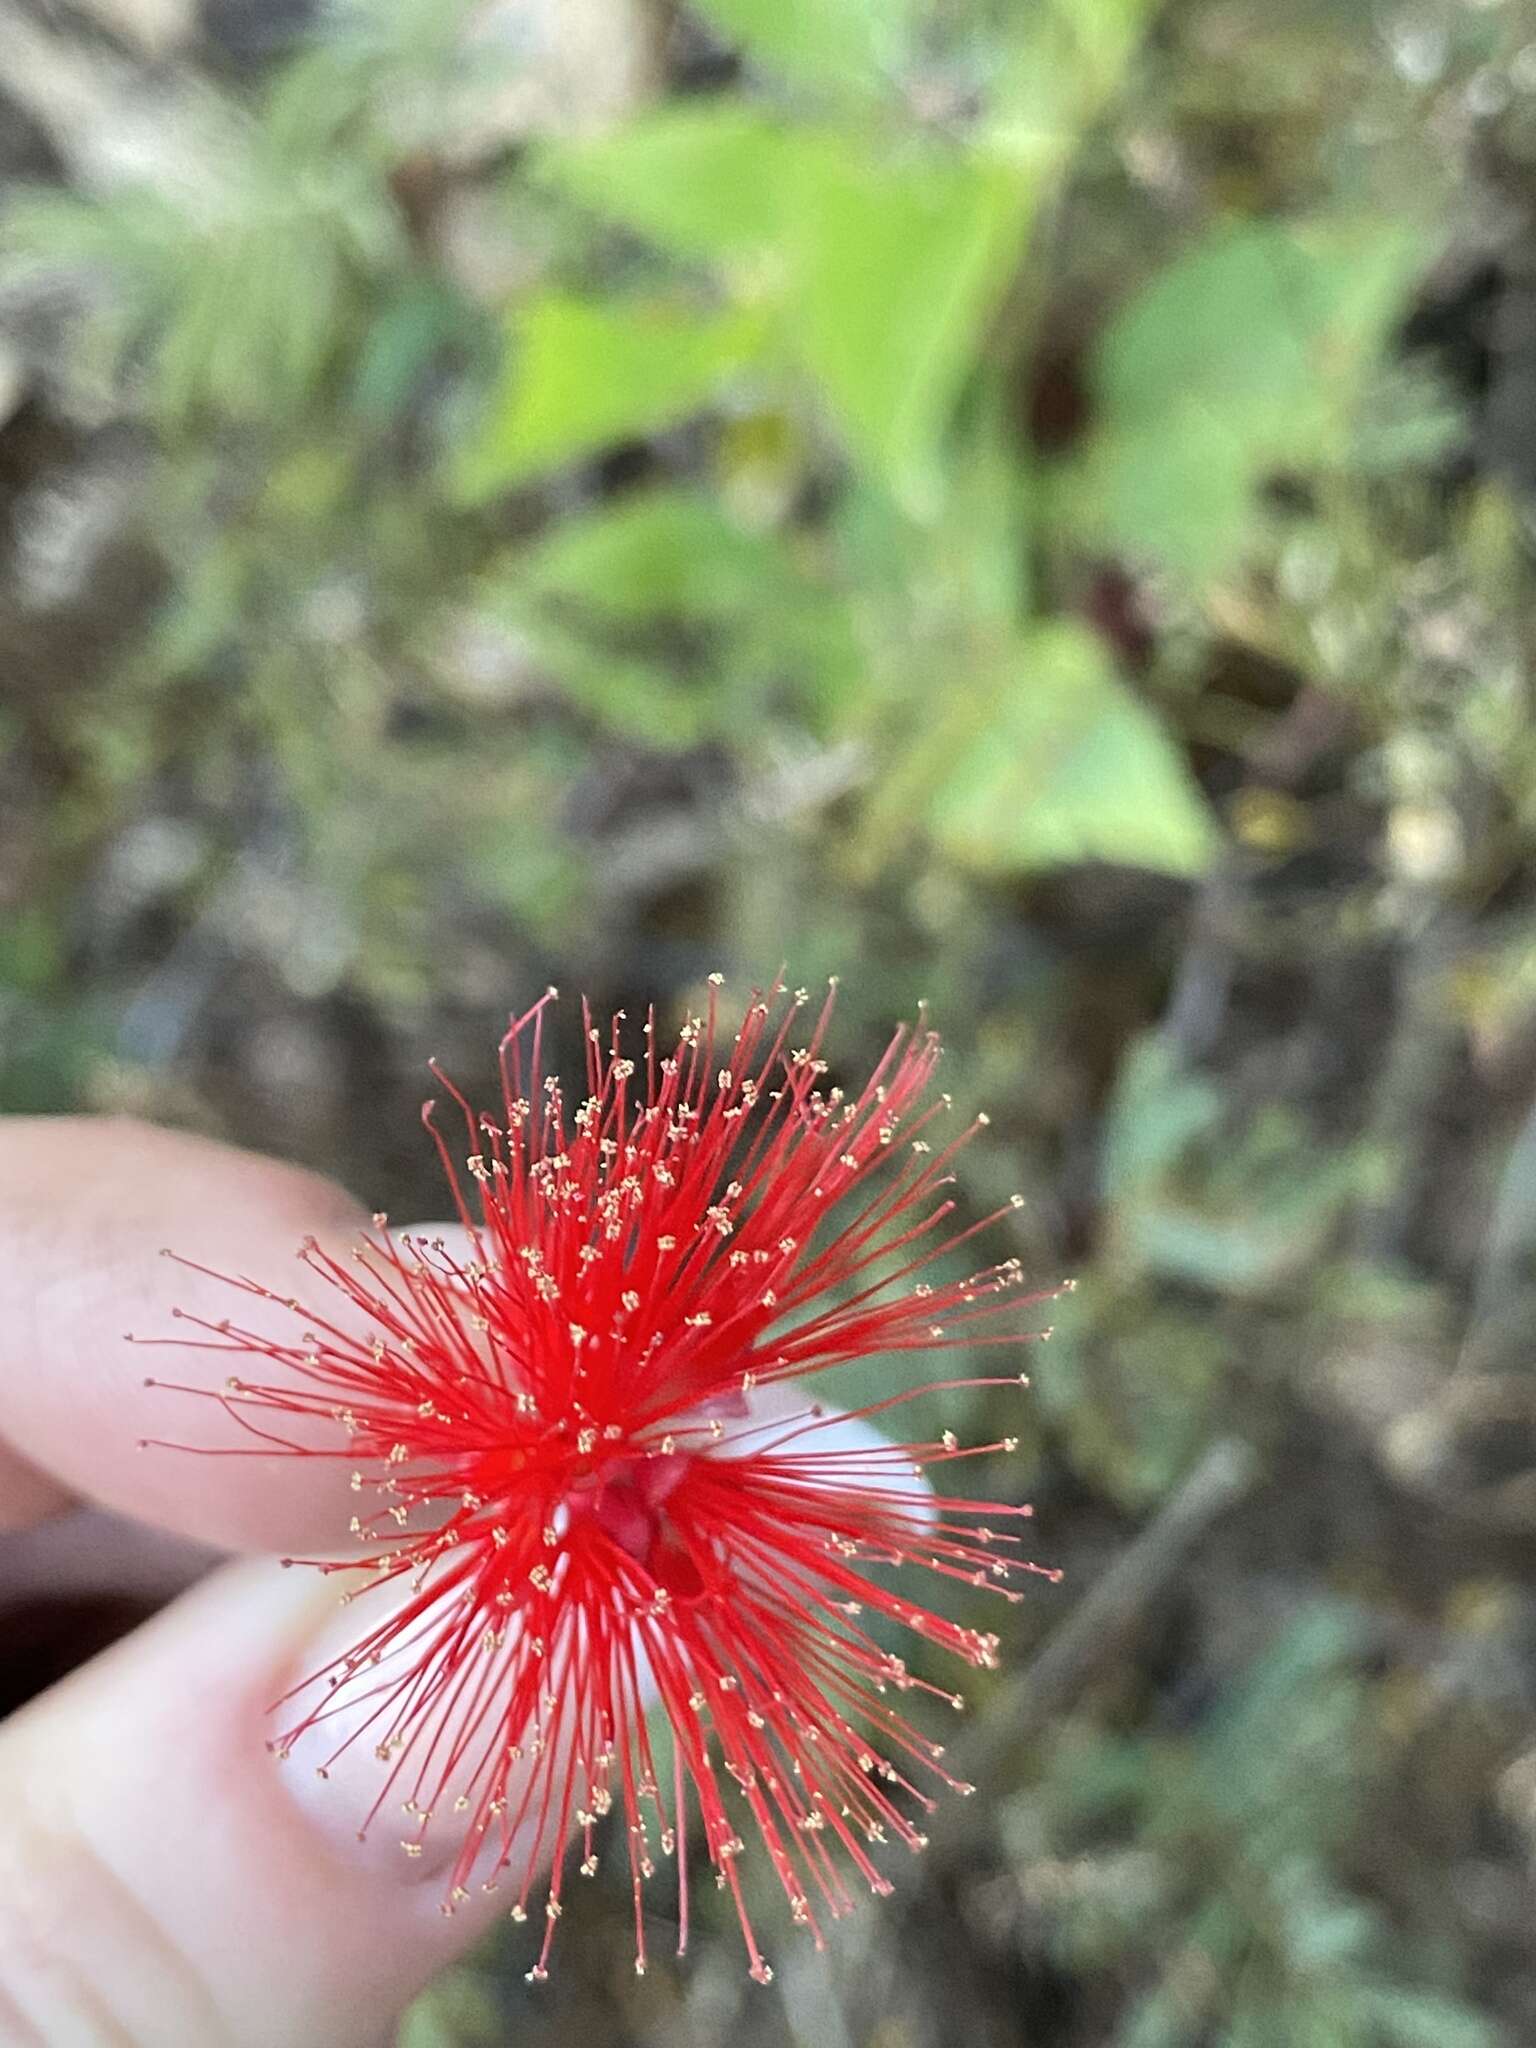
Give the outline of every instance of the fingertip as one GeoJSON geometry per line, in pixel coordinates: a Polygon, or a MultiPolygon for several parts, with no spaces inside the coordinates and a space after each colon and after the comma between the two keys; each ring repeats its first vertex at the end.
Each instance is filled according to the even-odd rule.
{"type": "MultiPolygon", "coordinates": [[[[269,1704],[335,1629],[335,1588],[308,1574],[284,1575],[266,1561],[225,1566],[137,1632],[13,1717],[0,1731],[0,1798],[20,1820],[1,1847],[0,1919],[21,1889],[47,1883],[54,1903],[47,1924],[54,1981],[77,1982],[134,2040],[341,2047],[373,2040],[425,1981],[481,1933],[496,1907],[476,1900],[450,1922],[438,1911],[440,1892],[416,1873],[359,1851],[348,1785],[313,1777],[305,1789],[266,1752],[274,1736],[269,1704]]],[[[76,2039],[62,2019],[46,2039],[76,2039]]]]}

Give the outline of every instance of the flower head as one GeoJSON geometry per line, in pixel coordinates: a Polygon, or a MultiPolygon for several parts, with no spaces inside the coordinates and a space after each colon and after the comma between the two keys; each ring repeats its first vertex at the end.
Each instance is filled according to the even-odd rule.
{"type": "Polygon", "coordinates": [[[939,1040],[924,1028],[899,1030],[860,1093],[825,1085],[829,996],[801,1045],[794,1032],[806,998],[775,985],[728,1034],[710,1003],[664,1048],[649,1018],[627,1052],[621,1017],[604,1037],[587,1014],[587,1091],[577,1104],[541,1066],[546,998],[513,1022],[502,1044],[498,1115],[478,1115],[451,1084],[453,1137],[424,1111],[454,1194],[464,1245],[394,1234],[380,1215],[348,1265],[309,1243],[300,1256],[348,1305],[280,1342],[226,1321],[201,1327],[230,1350],[275,1362],[276,1378],[233,1377],[219,1398],[265,1450],[349,1460],[363,1555],[320,1569],[367,1569],[366,1596],[393,1584],[395,1598],[347,1652],[296,1689],[277,1751],[335,1730],[338,1750],[366,1738],[384,1766],[373,1814],[404,1805],[416,1854],[434,1815],[455,1807],[464,1830],[445,1904],[506,1879],[523,1920],[538,1873],[550,1867],[536,1977],[545,1973],[572,1845],[590,1874],[601,1816],[619,1815],[636,1902],[637,1968],[644,1969],[643,1889],[659,1858],[675,1858],[683,1938],[687,1927],[686,1831],[695,1810],[717,1882],[734,1895],[754,1976],[767,1977],[737,1876],[745,1836],[760,1840],[796,1920],[813,1932],[852,1904],[851,1879],[889,1890],[875,1854],[886,1841],[916,1849],[939,1787],[966,1791],[892,1700],[913,1691],[961,1701],[911,1673],[869,1625],[884,1616],[977,1667],[993,1663],[997,1638],[936,1614],[887,1582],[887,1567],[913,1564],[1017,1598],[1019,1505],[933,1499],[912,1476],[1003,1445],[848,1439],[801,1382],[852,1359],[891,1357],[893,1390],[864,1415],[904,1402],[896,1355],[948,1346],[1017,1346],[1031,1333],[1017,1258],[955,1280],[919,1277],[986,1226],[953,1227],[952,1160],[977,1126],[941,1137],[949,1100],[931,1092],[939,1040]],[[672,1758],[662,1769],[644,1715],[652,1693],[670,1721],[672,1758]],[[344,1433],[344,1448],[316,1450],[313,1418],[344,1433]]]}

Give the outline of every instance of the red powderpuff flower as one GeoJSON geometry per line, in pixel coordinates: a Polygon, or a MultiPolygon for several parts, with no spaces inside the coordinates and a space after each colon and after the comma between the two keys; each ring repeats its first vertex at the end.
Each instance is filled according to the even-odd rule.
{"type": "MultiPolygon", "coordinates": [[[[985,1118],[943,1143],[934,1134],[950,1100],[931,1096],[938,1037],[902,1028],[857,1096],[823,1084],[830,994],[803,1047],[790,1041],[805,992],[755,994],[742,1028],[723,1040],[713,981],[706,1017],[689,1019],[668,1055],[648,1018],[638,1061],[624,1052],[617,1018],[606,1045],[587,1012],[587,1094],[575,1109],[540,1064],[545,997],[502,1040],[500,1117],[481,1116],[444,1080],[463,1119],[463,1164],[425,1106],[470,1249],[392,1235],[382,1215],[347,1267],[309,1243],[301,1255],[373,1333],[362,1338],[307,1309],[305,1331],[287,1344],[225,1322],[201,1325],[222,1346],[281,1366],[272,1382],[231,1378],[219,1399],[265,1450],[345,1458],[372,1505],[353,1520],[375,1588],[396,1585],[395,1603],[348,1651],[299,1687],[277,1753],[335,1723],[335,1755],[365,1734],[387,1769],[373,1812],[404,1804],[418,1855],[432,1814],[451,1803],[465,1826],[444,1910],[510,1871],[521,1921],[538,1871],[552,1864],[536,1978],[545,1975],[571,1843],[591,1874],[597,1819],[619,1808],[636,1903],[637,1969],[645,1969],[641,1895],[657,1854],[677,1859],[681,1941],[688,1931],[685,1838],[694,1806],[717,1882],[735,1898],[754,1978],[768,1979],[737,1878],[744,1832],[758,1835],[797,1920],[821,1943],[821,1918],[849,1910],[851,1873],[881,1894],[891,1889],[871,1851],[889,1839],[919,1850],[934,1782],[968,1792],[890,1701],[894,1691],[962,1701],[912,1674],[867,1626],[885,1616],[975,1666],[992,1666],[998,1639],[919,1606],[875,1574],[908,1563],[1018,1599],[1011,1576],[1043,1569],[1018,1557],[1018,1504],[930,1499],[911,1474],[1013,1446],[940,1440],[852,1449],[815,1401],[753,1394],[853,1360],[949,1346],[1016,1346],[1030,1334],[1017,1258],[954,1281],[917,1276],[985,1228],[949,1229],[953,1158],[985,1118]],[[653,1689],[672,1724],[672,1767],[660,1770],[643,1711],[653,1689]],[[312,1418],[345,1431],[344,1449],[316,1449],[312,1418]]],[[[899,1389],[859,1413],[876,1416],[925,1389],[899,1389]]],[[[1028,1384],[1016,1373],[946,1386],[1028,1384]]]]}

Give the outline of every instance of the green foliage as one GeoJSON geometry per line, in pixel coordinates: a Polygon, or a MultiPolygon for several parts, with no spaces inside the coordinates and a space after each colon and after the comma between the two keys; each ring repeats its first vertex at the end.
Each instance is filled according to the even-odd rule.
{"type": "Polygon", "coordinates": [[[184,200],[146,191],[122,195],[107,210],[64,194],[41,193],[11,209],[4,226],[12,277],[70,269],[104,278],[114,296],[91,337],[90,373],[112,386],[133,373],[134,360],[148,345],[153,349],[145,393],[148,408],[169,427],[222,416],[243,424],[283,417],[308,399],[329,365],[338,329],[356,314],[361,279],[369,267],[389,257],[396,227],[366,172],[345,159],[293,158],[272,135],[235,133],[226,176],[184,200]]]}
{"type": "Polygon", "coordinates": [[[959,749],[950,772],[932,789],[928,816],[935,843],[961,865],[986,873],[1020,872],[1094,858],[1184,875],[1198,873],[1214,856],[1217,841],[1212,821],[1158,721],[1116,677],[1099,644],[1080,627],[1064,624],[1039,628],[1018,646],[1012,673],[1000,678],[995,695],[963,706],[960,715],[972,734],[959,749]]]}
{"type": "MultiPolygon", "coordinates": [[[[237,426],[248,445],[234,476],[184,470],[161,527],[180,567],[142,673],[190,677],[234,645],[254,684],[239,717],[273,736],[294,710],[324,738],[330,656],[295,632],[327,576],[349,585],[371,641],[419,658],[434,629],[468,606],[488,629],[523,641],[580,727],[677,751],[721,739],[859,749],[863,798],[850,812],[846,870],[864,885],[924,851],[987,884],[1088,859],[1193,877],[1219,852],[1217,822],[1194,787],[1173,702],[1124,680],[1105,647],[1047,595],[1083,544],[1164,559],[1200,582],[1260,545],[1259,484],[1276,469],[1335,468],[1349,448],[1356,403],[1425,241],[1406,223],[1326,208],[1294,221],[1220,221],[1146,276],[1108,325],[1094,356],[1092,432],[1081,456],[1044,482],[1020,443],[1003,364],[1025,360],[1048,258],[1035,237],[1135,71],[1146,8],[1129,0],[1037,8],[1010,28],[854,4],[788,11],[723,0],[711,19],[760,69],[764,87],[646,108],[595,135],[546,141],[500,193],[509,237],[527,226],[522,285],[497,306],[477,306],[424,256],[395,178],[474,115],[498,68],[469,64],[458,16],[397,0],[344,18],[279,73],[249,113],[207,103],[222,173],[204,187],[129,185],[101,200],[40,194],[7,215],[12,277],[69,267],[99,294],[81,345],[167,432],[237,426]],[[575,512],[509,552],[495,530],[508,491],[557,487],[562,470],[693,420],[705,425],[685,523],[667,491],[649,513],[575,512]],[[981,78],[968,120],[932,121],[924,97],[981,78]],[[810,532],[793,508],[810,490],[832,491],[830,523],[810,532]],[[239,513],[210,526],[204,493],[215,488],[239,513]],[[607,588],[656,575],[643,604],[607,588]]],[[[328,807],[336,787],[284,745],[289,771],[328,807]]],[[[542,924],[552,899],[541,885],[524,906],[542,924]]],[[[1226,1255],[1188,1240],[1187,1266],[1226,1255]]]]}
{"type": "Polygon", "coordinates": [[[1315,1292],[1346,1216],[1373,1185],[1368,1157],[1359,1149],[1323,1142],[1294,1113],[1273,1105],[1258,1115],[1240,1109],[1212,1077],[1185,1067],[1165,1034],[1150,1033],[1127,1043],[1104,1119],[1099,1169],[1103,1206],[1099,1257],[1061,1323],[1043,1394],[1079,1459],[1115,1497],[1134,1504],[1158,1499],[1176,1482],[1208,1436],[1234,1366],[1221,1315],[1242,1304],[1258,1310],[1315,1292]],[[1201,1315],[1190,1314],[1192,1297],[1212,1305],[1201,1315]]]}
{"type": "Polygon", "coordinates": [[[1162,1499],[1190,1466],[1208,1438],[1233,1368],[1229,1341],[1215,1320],[1198,1320],[1147,1286],[1115,1285],[1105,1276],[1093,1275],[1058,1316],[1048,1372],[1041,1376],[1040,1401],[1071,1448],[1074,1462],[1117,1500],[1136,1507],[1162,1499]]]}
{"type": "Polygon", "coordinates": [[[697,492],[646,493],[562,526],[545,541],[495,566],[485,581],[486,612],[518,626],[567,677],[590,678],[589,709],[603,724],[652,742],[665,736],[684,744],[737,731],[742,714],[756,707],[766,716],[776,702],[794,703],[810,726],[829,731],[858,678],[859,650],[837,595],[773,535],[746,529],[697,492]],[[684,677],[656,651],[677,639],[698,650],[684,677]],[[632,677],[632,689],[615,687],[620,671],[632,677]]]}
{"type": "Polygon", "coordinates": [[[681,258],[722,265],[733,283],[750,290],[752,269],[770,259],[786,213],[785,200],[800,151],[802,131],[776,112],[733,98],[658,109],[615,131],[578,144],[549,144],[538,158],[541,177],[577,201],[644,236],[681,258]]]}
{"type": "Polygon", "coordinates": [[[875,88],[908,54],[907,31],[913,8],[902,0],[762,0],[704,0],[700,12],[729,38],[744,45],[751,57],[788,79],[837,96],[875,88]]]}
{"type": "Polygon", "coordinates": [[[112,1042],[112,1019],[100,1003],[62,997],[59,988],[65,980],[55,924],[42,912],[0,919],[0,1114],[59,1114],[76,1106],[90,1076],[106,1058],[112,1042]]]}
{"type": "Polygon", "coordinates": [[[484,1980],[472,1968],[444,1971],[410,2009],[400,2028],[393,2048],[500,2048],[506,2037],[506,2022],[484,1980]]]}
{"type": "Polygon", "coordinates": [[[1251,539],[1257,485],[1266,477],[1336,465],[1346,452],[1360,387],[1426,258],[1426,237],[1401,221],[1320,219],[1304,224],[1221,224],[1155,275],[1127,304],[1104,336],[1094,367],[1099,426],[1073,485],[1086,523],[1122,547],[1159,556],[1195,579],[1227,571],[1251,539]]]}
{"type": "Polygon", "coordinates": [[[1385,1973],[1395,1945],[1380,1915],[1347,1887],[1339,1867],[1358,1822],[1371,1742],[1370,1697],[1355,1667],[1357,1628],[1341,1610],[1322,1602],[1302,1611],[1272,1641],[1191,1737],[1119,1739],[1083,1729],[1056,1738],[1041,1785],[1014,1804],[1009,1827],[1025,1871],[1046,1851],[1074,1858],[1075,1885],[1056,1917],[1063,1950],[1078,1964],[1127,1971],[1134,1957],[1143,1980],[1113,2038],[1117,2048],[1183,2048],[1192,2041],[1269,2044],[1269,2048],[1415,2048],[1432,2040],[1462,2048],[1495,2048],[1496,2031],[1465,2002],[1385,1973]]]}
{"type": "Polygon", "coordinates": [[[552,293],[537,300],[522,317],[482,434],[458,469],[458,487],[469,498],[484,498],[546,468],[656,430],[705,405],[755,353],[759,323],[743,315],[701,316],[663,302],[595,304],[552,293]]]}
{"type": "Polygon", "coordinates": [[[1271,1119],[1254,1120],[1241,1134],[1227,1128],[1228,1108],[1219,1089],[1207,1079],[1177,1070],[1166,1042],[1154,1035],[1129,1051],[1105,1125],[1104,1179],[1112,1209],[1110,1247],[1122,1270],[1158,1273],[1232,1294],[1264,1291],[1317,1263],[1340,1210],[1359,1182],[1359,1163],[1349,1155],[1309,1144],[1302,1132],[1271,1119]]]}
{"type": "Polygon", "coordinates": [[[547,159],[546,173],[585,201],[635,226],[681,256],[723,260],[726,276],[747,301],[776,311],[779,345],[825,407],[854,455],[913,509],[931,508],[938,488],[939,443],[1027,225],[1034,182],[1008,157],[940,150],[920,143],[874,150],[869,140],[810,125],[796,128],[735,108],[660,118],[630,133],[547,159]]]}
{"type": "Polygon", "coordinates": [[[853,451],[915,511],[929,507],[937,491],[938,443],[1020,240],[1026,216],[1028,192],[1012,165],[978,156],[967,162],[934,157],[871,163],[836,142],[807,142],[788,192],[795,218],[787,248],[792,343],[853,451]]]}
{"type": "MultiPolygon", "coordinates": [[[[563,277],[540,281],[507,310],[500,361],[482,411],[461,407],[444,469],[468,504],[721,403],[788,405],[803,427],[828,426],[862,482],[882,486],[929,529],[928,563],[951,574],[967,452],[953,424],[1034,221],[1131,71],[1147,9],[1137,0],[1035,8],[1006,35],[862,3],[789,10],[721,0],[711,19],[772,77],[807,89],[806,105],[738,94],[650,111],[593,139],[547,146],[533,161],[538,184],[650,239],[665,258],[705,269],[724,303],[715,309],[660,262],[644,289],[574,289],[563,277]],[[941,139],[922,127],[908,95],[937,25],[937,48],[988,56],[981,119],[941,139]]],[[[110,286],[89,336],[97,360],[139,375],[156,418],[294,425],[306,406],[326,410],[329,377],[343,369],[361,419],[384,427],[446,352],[479,345],[465,306],[414,264],[387,179],[396,162],[447,134],[467,107],[459,14],[396,1],[348,15],[275,80],[254,119],[209,106],[222,175],[193,192],[127,187],[103,203],[45,195],[9,211],[12,265],[91,268],[110,286]]],[[[1110,326],[1097,354],[1095,434],[1064,498],[1067,538],[1079,531],[1208,575],[1252,541],[1255,488],[1266,472],[1336,458],[1358,388],[1424,243],[1405,223],[1322,213],[1293,223],[1223,223],[1153,274],[1110,326]]],[[[998,716],[999,759],[935,747],[936,774],[903,801],[965,865],[995,873],[1088,856],[1194,872],[1213,845],[1163,730],[1102,665],[1068,708],[1060,671],[1093,663],[1049,617],[953,697],[957,729],[998,716]],[[1040,745],[1063,766],[1039,772],[1005,758],[1040,745]]],[[[578,699],[630,731],[645,694],[678,703],[660,664],[586,663],[578,699]]],[[[664,716],[675,744],[723,719],[664,716]]],[[[226,618],[243,578],[225,566],[226,618]]],[[[1013,607],[1031,604],[1018,557],[1013,607]]],[[[864,591],[844,592],[854,634],[864,591]]]]}
{"type": "Polygon", "coordinates": [[[993,115],[994,134],[1029,159],[1048,162],[1077,141],[1085,125],[1124,83],[1156,8],[1156,0],[1045,0],[1017,15],[1014,41],[1003,59],[993,115]]]}

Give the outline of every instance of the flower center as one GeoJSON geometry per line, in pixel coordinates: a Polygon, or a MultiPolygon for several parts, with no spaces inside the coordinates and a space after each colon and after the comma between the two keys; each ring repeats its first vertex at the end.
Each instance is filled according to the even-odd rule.
{"type": "Polygon", "coordinates": [[[687,1478],[693,1459],[686,1453],[613,1459],[574,1485],[567,1500],[572,1518],[587,1517],[611,1542],[635,1560],[676,1598],[697,1598],[705,1589],[698,1565],[667,1507],[687,1478]]]}

